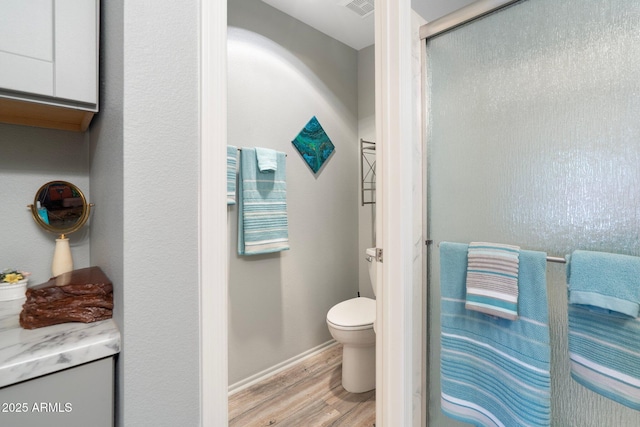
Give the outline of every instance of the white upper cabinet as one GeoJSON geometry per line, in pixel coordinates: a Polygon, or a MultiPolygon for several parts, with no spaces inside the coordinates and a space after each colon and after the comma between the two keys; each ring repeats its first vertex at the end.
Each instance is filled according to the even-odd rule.
{"type": "Polygon", "coordinates": [[[54,96],[54,86],[53,81],[54,71],[53,62],[54,58],[53,49],[53,7],[52,0],[1,0],[0,5],[0,87],[7,89],[49,96],[54,96]]]}
{"type": "Polygon", "coordinates": [[[93,104],[97,103],[98,79],[98,50],[97,45],[98,23],[97,2],[93,0],[55,0],[55,30],[54,34],[55,56],[55,97],[76,100],[93,104]]]}
{"type": "Polygon", "coordinates": [[[0,0],[0,96],[10,98],[60,105],[89,110],[97,111],[98,95],[98,27],[99,5],[98,0],[0,0]]]}

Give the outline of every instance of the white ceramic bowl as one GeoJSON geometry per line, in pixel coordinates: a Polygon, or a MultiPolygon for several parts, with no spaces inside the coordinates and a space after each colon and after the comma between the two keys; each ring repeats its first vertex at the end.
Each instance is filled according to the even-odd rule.
{"type": "Polygon", "coordinates": [[[0,283],[0,301],[7,301],[16,299],[25,298],[25,294],[28,280],[29,279],[25,278],[13,284],[5,283],[0,283]]]}

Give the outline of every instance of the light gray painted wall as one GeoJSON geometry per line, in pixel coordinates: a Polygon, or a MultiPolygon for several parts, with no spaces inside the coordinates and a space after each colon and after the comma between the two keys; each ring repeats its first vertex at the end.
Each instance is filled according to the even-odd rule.
{"type": "MultiPolygon", "coordinates": [[[[76,184],[83,192],[88,199],[92,201],[89,185],[89,148],[87,134],[14,125],[0,124],[0,201],[0,217],[2,221],[1,233],[3,246],[0,268],[17,268],[32,272],[29,284],[38,284],[47,280],[52,276],[51,267],[56,235],[44,231],[36,224],[27,205],[33,203],[36,192],[44,183],[54,180],[65,180],[76,184]]],[[[69,235],[75,268],[89,267],[89,238],[92,219],[88,225],[78,232],[69,235]]]]}
{"type": "Polygon", "coordinates": [[[93,262],[104,267],[115,284],[115,317],[123,334],[123,344],[117,367],[117,425],[126,426],[194,426],[199,424],[199,388],[198,193],[199,160],[198,119],[199,94],[198,57],[199,35],[199,1],[177,2],[162,0],[150,7],[144,3],[102,2],[102,69],[101,112],[91,129],[91,184],[98,197],[96,211],[101,206],[93,235],[93,262]]]}
{"type": "Polygon", "coordinates": [[[288,152],[287,165],[290,251],[261,256],[241,257],[237,255],[237,208],[229,208],[230,251],[229,290],[229,383],[233,384],[332,339],[326,325],[326,313],[334,304],[355,296],[358,289],[358,113],[357,52],[257,0],[235,0],[229,3],[229,144],[241,146],[261,146],[288,152]],[[290,142],[314,114],[336,146],[335,153],[317,175],[313,174],[290,142]]]}
{"type": "Polygon", "coordinates": [[[199,95],[199,0],[180,1],[160,0],[151,5],[145,2],[124,2],[123,169],[123,267],[125,348],[124,359],[124,425],[194,426],[199,424],[199,314],[198,259],[199,95]]]}
{"type": "MultiPolygon", "coordinates": [[[[373,45],[358,51],[358,142],[361,138],[367,141],[376,142],[375,115],[375,46],[373,45]]],[[[359,289],[362,296],[373,298],[374,296],[368,272],[368,263],[365,259],[365,249],[375,246],[374,231],[374,216],[375,204],[361,205],[361,197],[360,192],[358,197],[359,243],[359,289]]],[[[360,186],[361,173],[358,173],[358,186],[360,186]]],[[[358,169],[361,162],[358,158],[358,169]]]]}
{"type": "Polygon", "coordinates": [[[116,400],[115,417],[119,426],[125,425],[124,412],[125,383],[123,366],[128,355],[126,327],[124,320],[124,232],[123,202],[124,198],[123,133],[124,65],[123,61],[124,41],[124,14],[122,1],[110,2],[102,2],[101,14],[101,51],[100,112],[93,120],[90,130],[91,152],[91,191],[97,205],[92,220],[91,264],[100,266],[114,284],[114,317],[120,329],[122,340],[121,351],[116,364],[116,400]]]}
{"type": "Polygon", "coordinates": [[[476,0],[411,0],[412,9],[420,15],[427,21],[432,21],[443,16],[474,2],[476,0]]]}

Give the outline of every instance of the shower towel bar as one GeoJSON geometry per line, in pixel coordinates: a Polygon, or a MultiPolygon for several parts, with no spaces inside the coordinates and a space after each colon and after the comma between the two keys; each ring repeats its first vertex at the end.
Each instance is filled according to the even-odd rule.
{"type": "MultiPolygon", "coordinates": [[[[547,262],[552,262],[557,263],[566,264],[566,259],[561,257],[549,256],[547,256],[546,259],[547,262]]],[[[425,240],[425,245],[431,245],[434,241],[430,239],[426,239],[428,240],[425,240]]],[[[439,248],[439,244],[438,242],[438,246],[439,248]]]]}

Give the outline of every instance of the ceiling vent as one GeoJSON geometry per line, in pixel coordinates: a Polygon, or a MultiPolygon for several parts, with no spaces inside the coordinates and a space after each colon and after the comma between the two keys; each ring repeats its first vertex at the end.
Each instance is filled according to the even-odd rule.
{"type": "Polygon", "coordinates": [[[373,13],[374,9],[374,0],[344,0],[339,2],[340,5],[346,7],[350,10],[354,12],[363,18],[373,13]]]}

